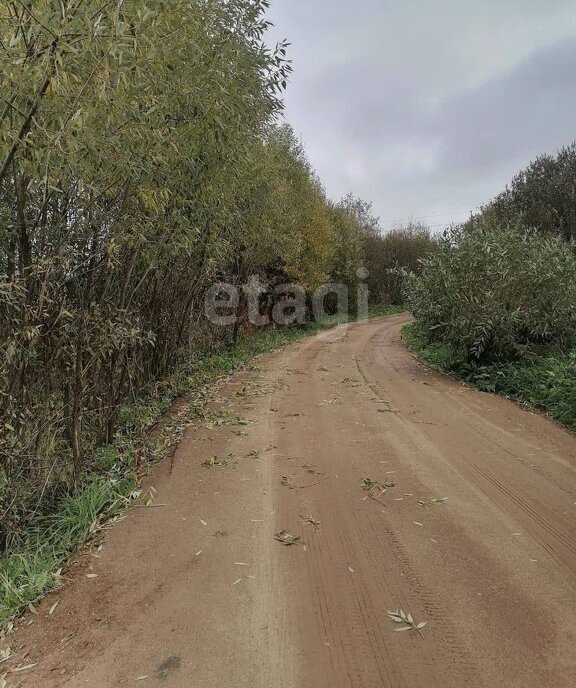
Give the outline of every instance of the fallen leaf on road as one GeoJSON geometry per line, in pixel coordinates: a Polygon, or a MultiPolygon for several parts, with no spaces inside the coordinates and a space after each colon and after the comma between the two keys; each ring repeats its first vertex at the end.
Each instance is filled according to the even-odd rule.
{"type": "Polygon", "coordinates": [[[395,611],[387,610],[387,615],[393,622],[399,624],[401,623],[406,624],[400,628],[393,629],[399,632],[416,630],[422,637],[421,629],[425,627],[427,623],[426,621],[418,623],[416,623],[410,613],[405,613],[403,610],[399,609],[395,611]]]}
{"type": "Polygon", "coordinates": [[[287,476],[282,476],[281,481],[280,480],[282,486],[288,487],[290,489],[294,489],[296,488],[295,481],[295,476],[293,475],[285,475],[287,476]]]}
{"type": "Polygon", "coordinates": [[[302,525],[311,525],[316,529],[314,530],[319,531],[321,522],[320,521],[315,519],[311,516],[306,516],[300,515],[299,524],[302,525]]]}
{"type": "Polygon", "coordinates": [[[225,468],[230,466],[234,464],[233,454],[231,453],[224,457],[219,457],[215,455],[208,458],[202,461],[202,465],[206,467],[214,467],[225,468]]]}
{"type": "Polygon", "coordinates": [[[445,498],[432,498],[426,501],[423,500],[419,501],[419,505],[423,507],[428,506],[437,506],[442,504],[446,502],[448,498],[444,497],[445,498]]]}
{"type": "Polygon", "coordinates": [[[283,544],[283,545],[288,546],[296,544],[300,544],[300,536],[295,535],[289,531],[283,530],[274,535],[275,539],[283,544]]]}
{"type": "Polygon", "coordinates": [[[368,478],[364,478],[361,482],[361,489],[368,492],[368,496],[376,501],[380,501],[380,498],[391,488],[395,487],[395,483],[391,480],[387,479],[383,482],[368,478]]]}

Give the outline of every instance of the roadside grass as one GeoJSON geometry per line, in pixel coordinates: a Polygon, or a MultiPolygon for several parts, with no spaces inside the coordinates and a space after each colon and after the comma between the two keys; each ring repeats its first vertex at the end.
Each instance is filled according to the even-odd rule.
{"type": "MultiPolygon", "coordinates": [[[[217,380],[238,370],[255,357],[339,324],[356,320],[354,316],[335,317],[299,327],[269,328],[255,331],[245,336],[234,346],[224,343],[178,365],[169,377],[145,389],[135,402],[124,404],[118,411],[118,428],[112,443],[95,449],[95,467],[78,494],[63,496],[49,515],[40,515],[32,519],[23,544],[17,550],[0,557],[0,628],[11,630],[13,618],[27,609],[35,613],[34,605],[47,593],[59,587],[62,581],[62,569],[72,554],[97,535],[105,523],[121,515],[140,494],[139,483],[153,465],[167,454],[193,419],[203,417],[205,406],[210,397],[211,387],[217,380]],[[188,407],[184,418],[171,419],[168,413],[175,401],[185,395],[188,407]]],[[[404,312],[401,306],[381,306],[370,309],[368,318],[404,312]]]]}
{"type": "Polygon", "coordinates": [[[576,351],[567,353],[558,351],[542,350],[530,352],[521,360],[480,365],[468,362],[464,351],[459,351],[446,344],[429,344],[419,333],[416,325],[412,323],[403,328],[402,335],[407,347],[433,367],[460,377],[480,390],[504,396],[534,409],[546,412],[550,417],[571,429],[576,429],[576,351]]]}
{"type": "Polygon", "coordinates": [[[59,587],[61,580],[61,569],[67,557],[84,544],[97,529],[99,516],[105,513],[108,519],[118,514],[128,502],[126,486],[119,483],[113,478],[95,480],[87,485],[77,497],[66,497],[58,506],[58,510],[48,517],[38,519],[30,533],[25,548],[0,559],[0,622],[7,622],[16,614],[26,608],[34,612],[34,603],[46,592],[59,587]]]}

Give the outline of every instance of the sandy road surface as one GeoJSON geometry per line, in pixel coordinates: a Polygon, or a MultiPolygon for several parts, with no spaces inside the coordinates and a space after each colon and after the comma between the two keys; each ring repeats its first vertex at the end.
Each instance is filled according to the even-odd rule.
{"type": "Polygon", "coordinates": [[[576,439],[553,424],[501,399],[481,394],[427,371],[404,349],[399,338],[403,315],[334,329],[259,360],[256,367],[224,384],[217,406],[229,419],[246,418],[250,424],[190,428],[172,465],[161,464],[150,478],[164,507],[135,510],[109,534],[99,558],[84,555],[53,616],[46,615],[55,595],[45,602],[37,619],[10,640],[20,663],[39,662],[32,670],[9,676],[9,686],[67,687],[164,686],[168,688],[487,687],[559,688],[576,685],[576,439]],[[399,607],[428,622],[422,638],[415,633],[395,633],[385,610],[399,607]],[[396,485],[378,503],[359,489],[362,478],[393,479],[396,485]],[[231,453],[238,464],[226,469],[201,467],[204,457],[231,453]],[[282,528],[300,535],[305,546],[284,547],[273,538],[282,528]],[[448,497],[441,506],[419,506],[419,500],[448,497]],[[299,523],[300,515],[320,520],[320,529],[299,523]],[[282,476],[292,476],[298,490],[282,485],[282,476]]]}

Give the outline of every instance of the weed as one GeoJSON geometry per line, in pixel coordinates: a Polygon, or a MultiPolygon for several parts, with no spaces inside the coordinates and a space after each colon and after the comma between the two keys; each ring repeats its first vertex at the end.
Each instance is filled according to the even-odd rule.
{"type": "Polygon", "coordinates": [[[61,581],[61,568],[70,554],[96,534],[99,525],[101,514],[106,513],[109,517],[119,514],[125,503],[126,486],[118,482],[102,481],[92,484],[76,497],[67,497],[61,504],[55,513],[38,521],[30,533],[26,548],[0,559],[0,623],[7,621],[19,610],[34,604],[45,592],[57,588],[61,581]]]}

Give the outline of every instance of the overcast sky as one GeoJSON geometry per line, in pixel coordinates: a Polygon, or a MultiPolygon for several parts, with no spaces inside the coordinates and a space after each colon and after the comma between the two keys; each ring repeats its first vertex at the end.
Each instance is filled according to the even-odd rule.
{"type": "Polygon", "coordinates": [[[294,72],[286,97],[286,117],[304,141],[310,158],[331,197],[337,199],[349,191],[372,202],[386,229],[401,219],[422,219],[434,226],[460,220],[501,190],[512,176],[539,153],[552,151],[576,138],[576,5],[570,0],[274,0],[269,17],[275,23],[272,39],[289,38],[294,72]]]}

